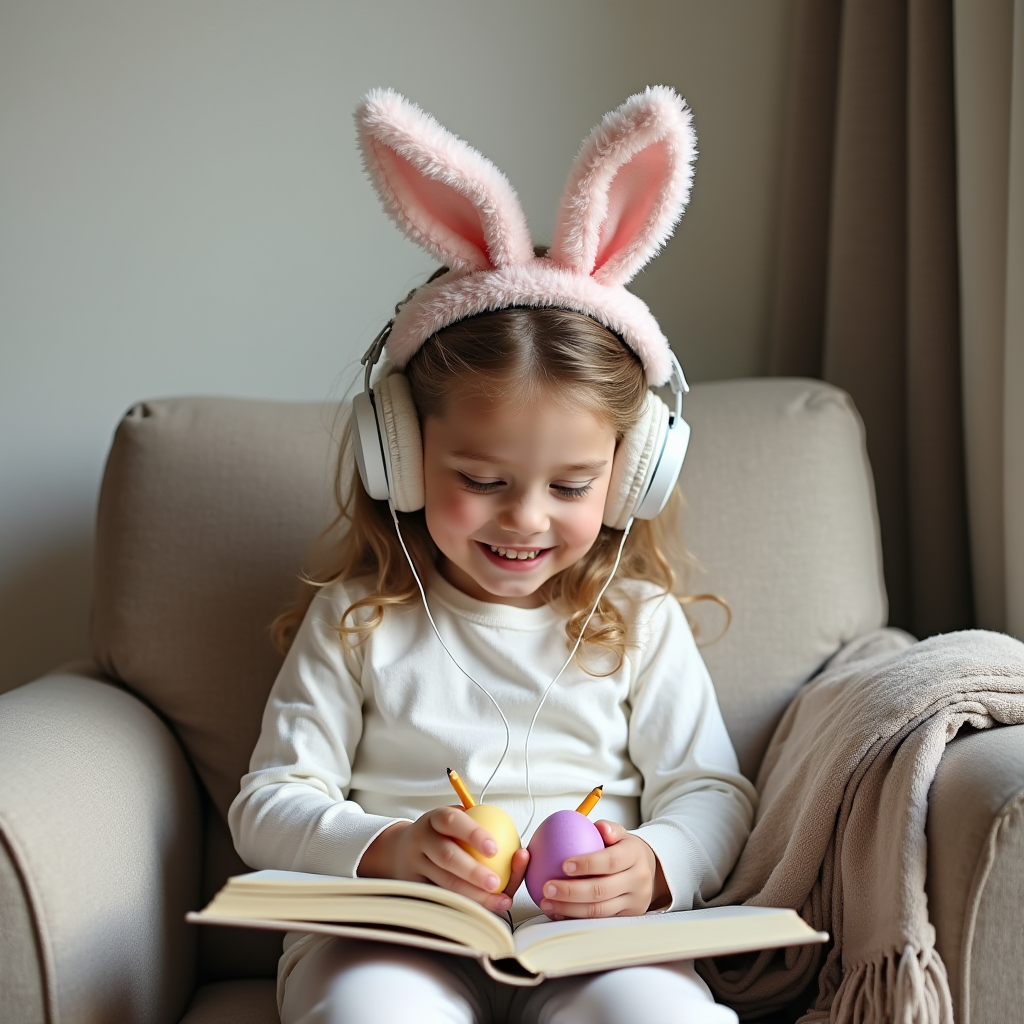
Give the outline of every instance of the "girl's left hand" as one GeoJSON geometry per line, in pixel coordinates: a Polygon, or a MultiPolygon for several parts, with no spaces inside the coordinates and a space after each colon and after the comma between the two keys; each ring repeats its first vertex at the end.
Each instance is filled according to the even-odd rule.
{"type": "Polygon", "coordinates": [[[594,918],[643,915],[653,905],[659,905],[668,899],[669,891],[660,864],[650,846],[618,824],[607,820],[599,820],[596,825],[605,843],[605,849],[596,853],[571,857],[563,862],[563,871],[568,875],[588,876],[579,878],[553,879],[544,884],[541,910],[551,918],[594,918]]]}

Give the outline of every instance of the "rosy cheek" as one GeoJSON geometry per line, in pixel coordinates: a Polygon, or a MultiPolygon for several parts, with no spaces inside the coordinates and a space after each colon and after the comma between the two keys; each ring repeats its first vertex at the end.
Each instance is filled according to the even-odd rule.
{"type": "Polygon", "coordinates": [[[478,517],[474,512],[474,503],[454,496],[447,503],[445,507],[445,513],[452,524],[461,527],[468,527],[475,523],[478,517]]]}
{"type": "Polygon", "coordinates": [[[571,543],[578,545],[590,545],[597,539],[603,520],[603,504],[596,503],[589,507],[586,514],[575,521],[573,525],[571,543]]]}
{"type": "Polygon", "coordinates": [[[473,502],[456,491],[443,491],[436,495],[432,495],[427,504],[427,515],[428,523],[432,522],[445,529],[458,531],[471,529],[476,523],[479,517],[474,511],[473,502]]]}

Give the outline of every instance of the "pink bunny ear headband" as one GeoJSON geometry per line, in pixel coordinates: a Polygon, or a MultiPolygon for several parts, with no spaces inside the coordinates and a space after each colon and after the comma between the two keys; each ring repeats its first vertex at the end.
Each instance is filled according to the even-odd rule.
{"type": "Polygon", "coordinates": [[[690,112],[683,99],[667,86],[655,86],[633,96],[603,118],[584,143],[571,169],[557,214],[553,243],[545,257],[535,257],[525,214],[509,181],[492,163],[417,106],[389,88],[371,91],[355,111],[364,164],[385,208],[406,235],[452,269],[419,289],[400,308],[388,334],[382,335],[391,364],[400,371],[428,338],[451,324],[478,313],[515,306],[564,308],[588,315],[618,335],[640,357],[650,387],[673,381],[676,392],[688,389],[667,340],[646,304],[624,287],[668,240],[688,201],[696,152],[690,112]]]}

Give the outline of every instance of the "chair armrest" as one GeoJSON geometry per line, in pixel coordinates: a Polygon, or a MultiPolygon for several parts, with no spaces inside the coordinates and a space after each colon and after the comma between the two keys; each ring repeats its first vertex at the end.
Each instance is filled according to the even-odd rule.
{"type": "Polygon", "coordinates": [[[978,732],[971,730],[951,741],[941,761],[929,795],[927,888],[930,917],[936,929],[936,945],[948,971],[957,1024],[1019,1020],[1024,1004],[1024,726],[1006,726],[978,732]]]}
{"type": "Polygon", "coordinates": [[[195,780],[176,740],[160,719],[139,700],[98,676],[63,671],[0,695],[0,976],[4,1022],[74,1020],[179,1021],[192,992],[195,968],[195,934],[182,918],[199,900],[201,848],[200,804],[195,780]]]}

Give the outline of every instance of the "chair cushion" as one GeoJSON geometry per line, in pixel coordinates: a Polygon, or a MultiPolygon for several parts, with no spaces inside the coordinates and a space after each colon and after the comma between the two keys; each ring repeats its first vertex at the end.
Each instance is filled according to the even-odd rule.
{"type": "MultiPolygon", "coordinates": [[[[282,953],[283,932],[219,926],[197,927],[199,980],[203,983],[245,979],[276,978],[278,962],[282,953]]],[[[219,812],[207,801],[203,811],[205,816],[202,888],[198,906],[207,904],[224,884],[226,878],[249,870],[235,851],[227,824],[219,812]]]]}
{"type": "Polygon", "coordinates": [[[207,985],[198,989],[181,1024],[279,1024],[280,1020],[277,1009],[276,996],[276,981],[263,980],[223,982],[207,985]]]}
{"type": "MultiPolygon", "coordinates": [[[[281,659],[269,641],[268,624],[293,595],[310,543],[334,512],[330,499],[337,415],[334,406],[213,398],[149,401],[130,410],[117,431],[104,479],[99,505],[93,619],[94,654],[99,664],[152,704],[173,725],[220,814],[226,813],[258,735],[262,710],[281,659]]],[[[729,600],[734,621],[722,639],[703,648],[745,773],[753,777],[777,718],[797,688],[843,643],[884,623],[886,615],[874,499],[859,420],[846,394],[820,382],[773,379],[696,385],[683,406],[694,433],[682,480],[688,504],[683,525],[685,542],[702,568],[688,570],[690,590],[715,592],[729,600]]],[[[713,606],[691,609],[707,638],[719,631],[713,606]]]]}

